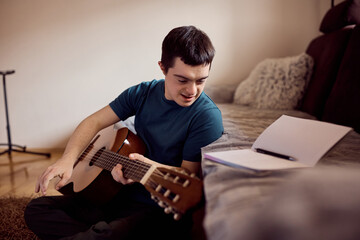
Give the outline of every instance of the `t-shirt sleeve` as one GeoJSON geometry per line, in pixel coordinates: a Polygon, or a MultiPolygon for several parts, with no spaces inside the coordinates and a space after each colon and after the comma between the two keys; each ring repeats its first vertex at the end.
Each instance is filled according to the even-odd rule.
{"type": "Polygon", "coordinates": [[[222,120],[221,111],[217,108],[212,108],[202,112],[196,117],[191,125],[191,130],[190,128],[189,134],[185,142],[183,152],[183,160],[197,162],[201,161],[201,148],[213,142],[222,136],[224,130],[222,120]]]}
{"type": "Polygon", "coordinates": [[[144,82],[137,85],[131,87],[122,92],[120,95],[109,104],[112,109],[121,120],[125,120],[129,117],[135,115],[137,110],[140,106],[141,105],[145,95],[146,95],[149,83],[150,82],[144,82]]]}

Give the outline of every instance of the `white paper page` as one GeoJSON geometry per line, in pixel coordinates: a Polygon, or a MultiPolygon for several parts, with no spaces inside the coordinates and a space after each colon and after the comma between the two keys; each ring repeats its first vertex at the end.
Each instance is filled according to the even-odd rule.
{"type": "Polygon", "coordinates": [[[307,165],[313,167],[328,150],[351,130],[352,128],[314,120],[304,119],[283,115],[267,128],[263,132],[253,144],[252,149],[261,148],[272,152],[279,153],[295,158],[299,162],[307,165]]]}
{"type": "Polygon", "coordinates": [[[257,170],[274,170],[294,168],[303,168],[308,166],[295,161],[292,161],[274,157],[269,155],[258,153],[250,149],[244,149],[240,150],[236,150],[224,151],[216,152],[204,153],[204,158],[227,165],[234,167],[242,167],[257,170]]]}

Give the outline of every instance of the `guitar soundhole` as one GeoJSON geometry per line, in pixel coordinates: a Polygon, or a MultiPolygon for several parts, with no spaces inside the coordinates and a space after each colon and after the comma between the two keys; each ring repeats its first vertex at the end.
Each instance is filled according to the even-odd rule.
{"type": "Polygon", "coordinates": [[[95,165],[96,162],[104,151],[105,149],[105,147],[102,148],[95,153],[95,154],[89,163],[89,166],[91,166],[95,165]]]}

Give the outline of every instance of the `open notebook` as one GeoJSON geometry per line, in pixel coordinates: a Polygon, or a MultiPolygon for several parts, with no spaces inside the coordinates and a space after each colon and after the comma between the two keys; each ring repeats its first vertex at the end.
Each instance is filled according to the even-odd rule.
{"type": "Polygon", "coordinates": [[[236,167],[250,168],[256,170],[269,170],[293,168],[313,167],[319,161],[323,155],[351,130],[351,128],[334,124],[313,120],[299,118],[283,115],[262,132],[262,134],[256,140],[250,149],[234,150],[216,152],[204,153],[204,158],[231,166],[236,167]]]}

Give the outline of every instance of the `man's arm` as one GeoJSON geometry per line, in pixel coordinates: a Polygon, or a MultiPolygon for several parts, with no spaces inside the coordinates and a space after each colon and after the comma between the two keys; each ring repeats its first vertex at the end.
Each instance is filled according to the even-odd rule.
{"type": "Polygon", "coordinates": [[[111,108],[110,106],[106,106],[88,117],[81,122],[75,130],[71,136],[68,142],[62,157],[53,164],[47,168],[39,178],[36,184],[35,191],[36,192],[42,191],[40,192],[45,196],[50,180],[57,176],[61,177],[61,181],[56,185],[56,189],[58,189],[65,185],[68,180],[72,174],[73,166],[78,157],[81,153],[88,145],[96,134],[101,130],[121,120],[118,117],[111,108]]]}
{"type": "Polygon", "coordinates": [[[201,167],[201,163],[199,162],[194,162],[183,160],[182,163],[181,167],[186,169],[190,171],[191,173],[195,173],[198,177],[202,177],[201,167]]]}

